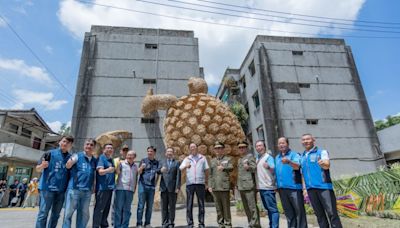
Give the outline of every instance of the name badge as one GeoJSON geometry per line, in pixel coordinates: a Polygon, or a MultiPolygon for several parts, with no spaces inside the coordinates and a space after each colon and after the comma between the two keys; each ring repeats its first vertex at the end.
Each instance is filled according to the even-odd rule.
{"type": "Polygon", "coordinates": [[[315,154],[311,154],[310,157],[310,161],[313,162],[317,162],[317,155],[315,154]]]}

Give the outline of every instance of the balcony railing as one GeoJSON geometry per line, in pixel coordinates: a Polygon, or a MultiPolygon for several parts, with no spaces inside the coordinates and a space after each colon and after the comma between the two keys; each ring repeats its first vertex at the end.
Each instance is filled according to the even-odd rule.
{"type": "Polygon", "coordinates": [[[39,150],[28,147],[14,143],[0,143],[0,158],[7,158],[13,160],[22,160],[32,162],[37,162],[41,157],[44,152],[44,151],[39,150]]]}

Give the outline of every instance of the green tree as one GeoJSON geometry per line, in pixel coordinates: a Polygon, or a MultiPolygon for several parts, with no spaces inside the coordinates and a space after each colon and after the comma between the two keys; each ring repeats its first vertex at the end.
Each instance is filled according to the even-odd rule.
{"type": "Polygon", "coordinates": [[[239,102],[235,101],[234,103],[230,105],[230,107],[231,111],[235,114],[239,121],[243,129],[246,124],[249,117],[249,116],[244,106],[244,105],[239,102]]]}
{"type": "Polygon", "coordinates": [[[392,116],[388,115],[384,120],[381,120],[375,121],[375,127],[377,131],[390,127],[397,124],[400,124],[400,116],[392,116]]]}
{"type": "Polygon", "coordinates": [[[377,131],[381,130],[387,127],[387,125],[385,121],[383,120],[377,120],[379,121],[375,121],[375,127],[377,131]]]}
{"type": "Polygon", "coordinates": [[[59,132],[58,130],[58,134],[63,135],[70,135],[71,133],[71,126],[68,126],[67,123],[63,123],[61,126],[59,132]]]}

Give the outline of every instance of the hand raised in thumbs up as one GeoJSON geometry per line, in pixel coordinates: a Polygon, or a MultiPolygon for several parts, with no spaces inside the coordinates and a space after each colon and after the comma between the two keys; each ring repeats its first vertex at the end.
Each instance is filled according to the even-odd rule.
{"type": "Polygon", "coordinates": [[[48,167],[49,166],[49,162],[47,161],[43,158],[41,164],[42,169],[44,169],[48,167]]]}

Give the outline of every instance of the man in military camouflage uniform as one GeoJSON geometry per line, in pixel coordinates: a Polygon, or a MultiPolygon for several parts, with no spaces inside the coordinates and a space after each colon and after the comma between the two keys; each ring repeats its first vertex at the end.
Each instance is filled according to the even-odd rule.
{"type": "Polygon", "coordinates": [[[217,156],[211,160],[209,180],[209,192],[212,193],[216,207],[217,213],[217,217],[219,228],[232,228],[230,206],[230,173],[233,169],[233,164],[230,156],[225,155],[224,148],[225,148],[224,143],[216,142],[214,146],[214,151],[217,156]]]}
{"type": "Polygon", "coordinates": [[[248,143],[244,141],[238,143],[239,152],[241,157],[238,162],[238,172],[237,185],[242,201],[245,212],[246,213],[249,225],[249,228],[261,228],[260,223],[259,211],[257,207],[256,200],[256,186],[255,173],[257,169],[256,164],[256,160],[252,153],[248,153],[248,143]]]}

